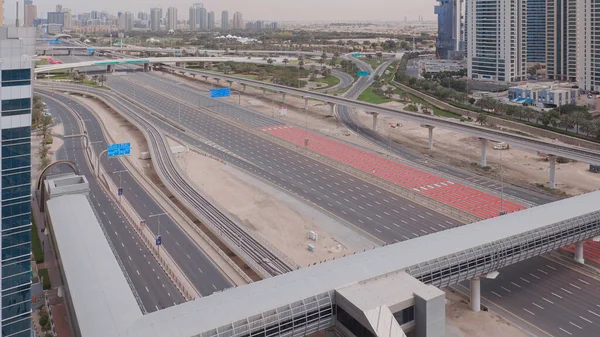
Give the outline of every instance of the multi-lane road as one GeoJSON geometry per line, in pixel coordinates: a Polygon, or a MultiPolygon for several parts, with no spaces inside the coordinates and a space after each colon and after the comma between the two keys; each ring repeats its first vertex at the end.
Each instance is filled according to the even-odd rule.
{"type": "MultiPolygon", "coordinates": [[[[90,190],[90,201],[106,233],[111,244],[114,248],[123,267],[124,271],[131,281],[135,292],[139,295],[145,311],[150,312],[184,302],[183,298],[153,256],[141,241],[111,197],[99,186],[87,163],[80,138],[65,138],[63,145],[56,154],[58,160],[70,160],[76,163],[81,173],[88,178],[90,190]]],[[[62,101],[61,96],[54,96],[55,99],[48,98],[44,99],[56,122],[63,125],[65,135],[81,134],[80,123],[72,113],[63,105],[58,102],[62,101]]],[[[71,108],[79,110],[77,104],[71,108]]]]}
{"type": "MultiPolygon", "coordinates": [[[[178,261],[179,267],[203,297],[216,291],[220,291],[232,287],[231,282],[224,276],[219,269],[196,243],[168,216],[160,216],[160,222],[161,226],[160,233],[165,248],[174,259],[178,261]]],[[[117,159],[109,159],[104,155],[101,159],[101,164],[107,173],[125,171],[125,173],[112,175],[112,179],[117,186],[121,180],[125,197],[140,216],[147,221],[148,228],[156,235],[158,234],[158,219],[149,216],[166,212],[150,195],[127,171],[126,167],[117,159]]],[[[108,147],[99,122],[91,111],[86,107],[65,97],[58,95],[55,97],[67,104],[71,101],[71,107],[80,113],[86,124],[90,141],[97,154],[108,147]]],[[[100,204],[98,208],[105,208],[108,204],[100,204]]]]}

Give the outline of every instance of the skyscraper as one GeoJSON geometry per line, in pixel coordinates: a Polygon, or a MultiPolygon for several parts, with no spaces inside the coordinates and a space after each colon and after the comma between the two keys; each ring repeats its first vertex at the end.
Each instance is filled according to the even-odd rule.
{"type": "Polygon", "coordinates": [[[578,17],[576,0],[547,0],[546,3],[546,53],[547,75],[549,79],[567,81],[577,81],[577,41],[578,37],[577,26],[578,17]]]}
{"type": "Polygon", "coordinates": [[[133,19],[134,17],[132,12],[124,12],[126,13],[122,13],[122,15],[118,17],[117,21],[119,29],[121,29],[125,31],[129,31],[133,30],[133,19]]]}
{"type": "Polygon", "coordinates": [[[588,91],[600,91],[600,23],[598,14],[600,13],[600,0],[579,0],[576,7],[577,27],[577,32],[576,34],[578,38],[576,50],[577,64],[577,80],[579,84],[579,88],[588,91]]]}
{"type": "Polygon", "coordinates": [[[4,0],[0,0],[0,26],[1,28],[4,24],[3,19],[4,21],[4,0]]]}
{"type": "Polygon", "coordinates": [[[222,30],[226,30],[229,29],[229,18],[228,11],[222,11],[221,20],[221,28],[222,30]]]}
{"type": "Polygon", "coordinates": [[[197,21],[196,8],[193,6],[189,8],[189,17],[188,21],[189,29],[192,31],[197,30],[197,21]]]}
{"type": "Polygon", "coordinates": [[[62,12],[64,17],[63,24],[63,28],[67,30],[70,30],[72,27],[72,19],[71,10],[67,8],[62,8],[62,12]]]}
{"type": "Polygon", "coordinates": [[[152,31],[159,31],[160,29],[160,24],[162,13],[162,9],[158,8],[151,8],[150,13],[150,27],[152,31]]]}
{"type": "Polygon", "coordinates": [[[59,4],[57,5],[56,6],[56,12],[62,12],[63,6],[59,4]]]}
{"type": "Polygon", "coordinates": [[[526,45],[527,41],[526,22],[527,0],[468,0],[467,4],[468,22],[467,60],[468,64],[468,75],[470,79],[503,82],[511,82],[520,81],[526,78],[527,49],[526,45]]]}
{"type": "Polygon", "coordinates": [[[2,306],[1,328],[3,336],[31,336],[31,330],[31,208],[31,129],[32,107],[32,81],[36,41],[35,28],[23,27],[11,29],[0,27],[0,59],[4,60],[0,76],[0,85],[3,89],[0,98],[0,104],[3,123],[1,127],[1,159],[2,192],[0,198],[2,204],[0,248],[2,252],[1,286],[2,306]]]}
{"type": "Polygon", "coordinates": [[[177,28],[177,21],[178,17],[177,14],[177,8],[173,7],[169,7],[167,11],[167,30],[176,30],[177,28]]]}
{"type": "Polygon", "coordinates": [[[438,16],[438,37],[436,43],[436,52],[439,58],[444,59],[451,59],[459,55],[459,51],[463,48],[461,24],[462,10],[462,6],[463,0],[438,0],[439,4],[435,8],[435,12],[438,16]]]}
{"type": "Polygon", "coordinates": [[[27,27],[33,27],[34,25],[34,21],[37,17],[37,6],[36,6],[32,4],[26,4],[24,7],[24,26],[27,27]]]}
{"type": "Polygon", "coordinates": [[[64,13],[60,12],[48,12],[47,15],[47,24],[53,24],[62,26],[64,29],[64,21],[65,17],[64,13]]]}
{"type": "Polygon", "coordinates": [[[196,18],[200,30],[207,30],[208,23],[207,20],[207,10],[200,3],[201,7],[197,7],[197,20],[196,18]]]}
{"type": "Polygon", "coordinates": [[[242,13],[238,12],[235,12],[233,16],[233,27],[231,27],[235,30],[239,30],[244,29],[244,23],[242,13]]]}
{"type": "Polygon", "coordinates": [[[207,29],[210,30],[214,29],[215,27],[215,15],[213,11],[209,11],[207,15],[207,29]]]}
{"type": "Polygon", "coordinates": [[[527,0],[527,62],[546,63],[546,3],[554,0],[527,0]]]}

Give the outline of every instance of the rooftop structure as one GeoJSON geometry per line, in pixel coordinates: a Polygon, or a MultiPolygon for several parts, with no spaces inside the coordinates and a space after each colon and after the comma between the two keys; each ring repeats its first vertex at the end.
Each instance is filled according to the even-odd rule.
{"type": "Polygon", "coordinates": [[[572,87],[572,85],[567,83],[554,83],[529,83],[509,88],[508,97],[511,103],[528,104],[537,105],[542,108],[552,106],[560,106],[568,104],[576,104],[578,94],[578,90],[572,87]]]}

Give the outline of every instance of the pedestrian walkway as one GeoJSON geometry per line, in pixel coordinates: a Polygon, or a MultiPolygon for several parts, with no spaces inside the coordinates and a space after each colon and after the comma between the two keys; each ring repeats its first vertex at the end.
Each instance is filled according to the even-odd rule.
{"type": "MultiPolygon", "coordinates": [[[[312,151],[336,160],[345,164],[372,174],[390,182],[422,194],[456,208],[485,219],[500,216],[501,211],[512,213],[526,208],[526,207],[497,197],[467,186],[440,177],[371,153],[300,128],[288,125],[279,125],[261,128],[265,132],[293,143],[300,146],[305,146],[305,141],[308,137],[308,148],[312,151]]],[[[589,240],[585,245],[584,258],[600,263],[600,243],[589,240]]],[[[562,248],[574,253],[574,245],[562,248]]]]}

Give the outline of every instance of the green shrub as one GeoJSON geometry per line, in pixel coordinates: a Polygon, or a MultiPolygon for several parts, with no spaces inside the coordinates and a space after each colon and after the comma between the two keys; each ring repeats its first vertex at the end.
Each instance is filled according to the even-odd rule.
{"type": "Polygon", "coordinates": [[[36,263],[43,263],[44,261],[44,253],[42,248],[40,239],[38,233],[37,227],[34,219],[32,215],[31,219],[32,223],[31,229],[32,233],[31,232],[32,242],[32,250],[34,257],[36,263]]]}
{"type": "Polygon", "coordinates": [[[39,269],[38,271],[38,275],[43,278],[43,288],[44,290],[48,290],[51,289],[51,283],[48,271],[47,269],[39,269]]]}
{"type": "Polygon", "coordinates": [[[557,157],[556,162],[560,164],[565,164],[570,162],[571,161],[567,158],[561,157],[557,157]]]}
{"type": "Polygon", "coordinates": [[[49,320],[49,317],[47,313],[46,315],[46,313],[41,316],[40,317],[38,323],[39,323],[41,327],[42,326],[46,325],[49,320]]]}

